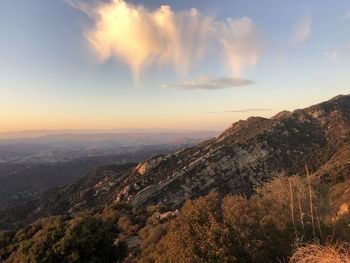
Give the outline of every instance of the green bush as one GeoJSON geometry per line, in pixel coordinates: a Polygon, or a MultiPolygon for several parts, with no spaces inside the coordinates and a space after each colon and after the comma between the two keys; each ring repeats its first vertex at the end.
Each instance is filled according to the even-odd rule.
{"type": "Polygon", "coordinates": [[[127,248],[125,243],[119,242],[116,246],[114,242],[118,234],[118,231],[115,224],[110,221],[104,221],[95,217],[88,216],[70,222],[65,221],[61,218],[55,218],[40,222],[39,226],[36,224],[24,230],[19,231],[14,238],[13,244],[18,247],[8,258],[8,262],[39,263],[54,263],[58,262],[81,263],[95,263],[93,262],[113,263],[123,259],[127,254],[127,248]],[[37,229],[36,233],[33,229],[37,229]]]}

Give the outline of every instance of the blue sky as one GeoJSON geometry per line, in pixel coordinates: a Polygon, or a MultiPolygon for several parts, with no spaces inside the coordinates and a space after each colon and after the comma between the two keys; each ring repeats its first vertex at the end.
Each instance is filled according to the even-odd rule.
{"type": "MultiPolygon", "coordinates": [[[[150,1],[134,1],[126,3],[130,10],[138,10],[142,5],[145,14],[149,15],[163,5],[169,6],[176,19],[176,26],[186,23],[181,12],[187,12],[191,8],[196,8],[201,17],[214,20],[207,32],[215,31],[203,53],[198,59],[191,58],[184,72],[177,72],[176,65],[186,60],[184,56],[174,62],[172,54],[170,59],[162,47],[157,56],[167,56],[166,62],[140,62],[142,68],[136,81],[131,61],[133,55],[117,52],[101,61],[98,57],[102,52],[90,43],[86,35],[95,36],[102,30],[95,25],[99,20],[79,7],[76,0],[74,5],[62,0],[3,0],[0,5],[0,104],[1,122],[0,131],[31,129],[81,129],[148,128],[223,129],[235,121],[254,115],[269,117],[282,110],[305,107],[340,94],[350,94],[350,14],[350,2],[344,0],[332,1],[319,0],[299,1],[150,1]],[[242,26],[248,26],[249,37],[236,43],[223,53],[219,40],[224,36],[229,39],[242,26]],[[229,28],[228,18],[233,20],[234,28],[227,33],[217,33],[224,27],[229,28]],[[255,82],[250,85],[238,85],[237,79],[255,82]],[[228,62],[232,50],[236,52],[228,62]],[[239,65],[232,68],[232,63],[239,65]]],[[[89,12],[95,12],[102,4],[95,1],[89,8],[89,12]]],[[[142,38],[135,38],[142,47],[147,45],[142,38]]],[[[189,53],[182,47],[179,54],[193,54],[196,49],[189,53]]],[[[110,1],[104,1],[111,11],[114,7],[110,1]]],[[[134,37],[125,39],[132,45],[134,37]]],[[[113,38],[112,44],[119,40],[113,38]]],[[[154,37],[153,33],[146,37],[154,37]]]]}

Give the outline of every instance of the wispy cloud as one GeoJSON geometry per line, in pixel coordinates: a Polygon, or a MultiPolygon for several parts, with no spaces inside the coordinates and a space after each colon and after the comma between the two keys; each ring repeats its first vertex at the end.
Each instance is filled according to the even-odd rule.
{"type": "Polygon", "coordinates": [[[263,108],[258,108],[256,109],[243,109],[231,110],[216,112],[210,111],[204,113],[209,114],[226,113],[245,113],[258,112],[267,111],[271,111],[271,109],[263,108]]]}
{"type": "Polygon", "coordinates": [[[227,111],[225,112],[232,113],[241,113],[254,112],[265,111],[269,111],[272,109],[261,108],[259,109],[248,109],[232,110],[227,111]]]}
{"type": "Polygon", "coordinates": [[[137,81],[141,70],[151,65],[173,64],[178,73],[186,73],[193,62],[203,57],[208,49],[213,50],[218,46],[224,54],[223,58],[227,59],[232,72],[232,76],[239,76],[245,67],[255,65],[261,50],[259,31],[251,19],[246,17],[239,19],[227,19],[223,21],[218,21],[212,16],[203,14],[194,8],[182,11],[173,11],[170,6],[164,5],[152,11],[141,5],[135,5],[123,0],[113,0],[109,2],[100,2],[96,5],[89,5],[80,0],[66,0],[69,4],[87,14],[95,24],[84,33],[86,38],[96,52],[101,63],[112,58],[122,59],[128,65],[137,81]]]}
{"type": "Polygon", "coordinates": [[[312,17],[311,13],[307,11],[299,21],[298,20],[294,28],[294,34],[293,41],[298,44],[305,42],[309,36],[311,32],[312,18],[312,17]]]}
{"type": "Polygon", "coordinates": [[[165,88],[171,88],[187,90],[200,89],[211,90],[215,90],[227,88],[237,87],[241,87],[254,84],[253,80],[246,79],[226,77],[217,78],[213,78],[205,76],[203,76],[196,79],[191,80],[176,84],[163,84],[162,87],[165,88]]]}
{"type": "Polygon", "coordinates": [[[247,67],[255,66],[262,49],[260,38],[260,34],[258,29],[251,19],[247,17],[242,17],[244,18],[234,20],[229,18],[224,21],[216,22],[216,31],[217,37],[221,44],[223,48],[225,56],[229,65],[233,76],[241,76],[241,71],[247,67]]]}
{"type": "Polygon", "coordinates": [[[325,54],[326,58],[332,61],[336,60],[338,56],[338,55],[337,51],[326,51],[325,54]]]}
{"type": "Polygon", "coordinates": [[[344,19],[350,19],[350,12],[347,13],[340,18],[344,19]]]}

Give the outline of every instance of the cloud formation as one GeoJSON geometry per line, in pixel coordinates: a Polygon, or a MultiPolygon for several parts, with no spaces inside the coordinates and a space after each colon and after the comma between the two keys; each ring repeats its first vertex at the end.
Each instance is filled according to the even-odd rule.
{"type": "Polygon", "coordinates": [[[241,76],[241,70],[247,67],[251,67],[255,65],[259,56],[261,52],[262,47],[260,41],[260,34],[258,29],[250,18],[246,17],[242,17],[244,18],[234,20],[234,19],[229,18],[224,21],[216,22],[216,31],[217,37],[221,44],[224,50],[224,55],[227,59],[233,75],[236,76],[241,76]]]}
{"type": "Polygon", "coordinates": [[[209,114],[226,113],[243,113],[258,112],[265,111],[269,111],[272,109],[263,108],[259,108],[261,109],[243,109],[231,110],[220,112],[206,112],[204,113],[209,114]]]}
{"type": "Polygon", "coordinates": [[[174,13],[170,6],[164,5],[155,10],[151,11],[140,5],[134,5],[124,0],[113,0],[107,3],[101,2],[94,6],[86,4],[80,0],[66,0],[69,4],[87,14],[95,24],[85,32],[85,36],[96,52],[101,63],[112,58],[119,58],[129,65],[136,81],[139,77],[140,71],[148,66],[169,64],[173,65],[178,73],[184,73],[188,71],[192,63],[205,55],[206,50],[214,46],[219,46],[231,69],[233,76],[239,76],[244,68],[248,66],[254,66],[256,62],[261,49],[258,29],[250,18],[245,17],[240,19],[228,19],[224,21],[217,21],[211,16],[202,14],[195,8],[174,13]]]}
{"type": "Polygon", "coordinates": [[[306,12],[302,18],[298,21],[294,28],[294,37],[293,39],[295,43],[299,44],[305,42],[309,36],[311,32],[312,17],[311,13],[307,12],[306,12]]]}
{"type": "Polygon", "coordinates": [[[241,87],[254,84],[252,80],[236,78],[225,77],[219,78],[213,78],[205,76],[203,76],[196,79],[191,80],[187,81],[177,84],[163,84],[162,87],[165,88],[171,88],[187,90],[201,89],[210,90],[216,90],[225,88],[240,87],[241,87]]]}

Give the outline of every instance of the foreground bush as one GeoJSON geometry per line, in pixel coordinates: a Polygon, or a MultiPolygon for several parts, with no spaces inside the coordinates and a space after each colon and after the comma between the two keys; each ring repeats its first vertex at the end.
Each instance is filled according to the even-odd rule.
{"type": "Polygon", "coordinates": [[[337,240],[345,240],[349,238],[349,219],[345,217],[329,220],[330,216],[321,211],[329,211],[320,200],[316,190],[312,189],[310,181],[299,177],[279,178],[268,183],[257,190],[255,195],[250,198],[232,195],[222,198],[216,194],[211,194],[193,201],[187,201],[178,217],[170,223],[167,234],[154,246],[150,247],[143,252],[140,262],[155,263],[174,263],[235,262],[267,262],[286,262],[293,253],[293,245],[296,239],[306,242],[317,239],[322,241],[332,236],[337,240]]]}
{"type": "Polygon", "coordinates": [[[47,262],[54,263],[58,262],[87,263],[101,262],[103,263],[116,262],[122,259],[127,255],[126,246],[123,242],[115,246],[114,241],[118,233],[117,229],[114,223],[89,216],[71,222],[65,221],[60,218],[56,218],[41,222],[39,227],[34,227],[39,231],[34,231],[32,226],[25,231],[19,231],[15,237],[13,243],[17,249],[7,259],[3,259],[4,262],[43,263],[47,262]]]}

